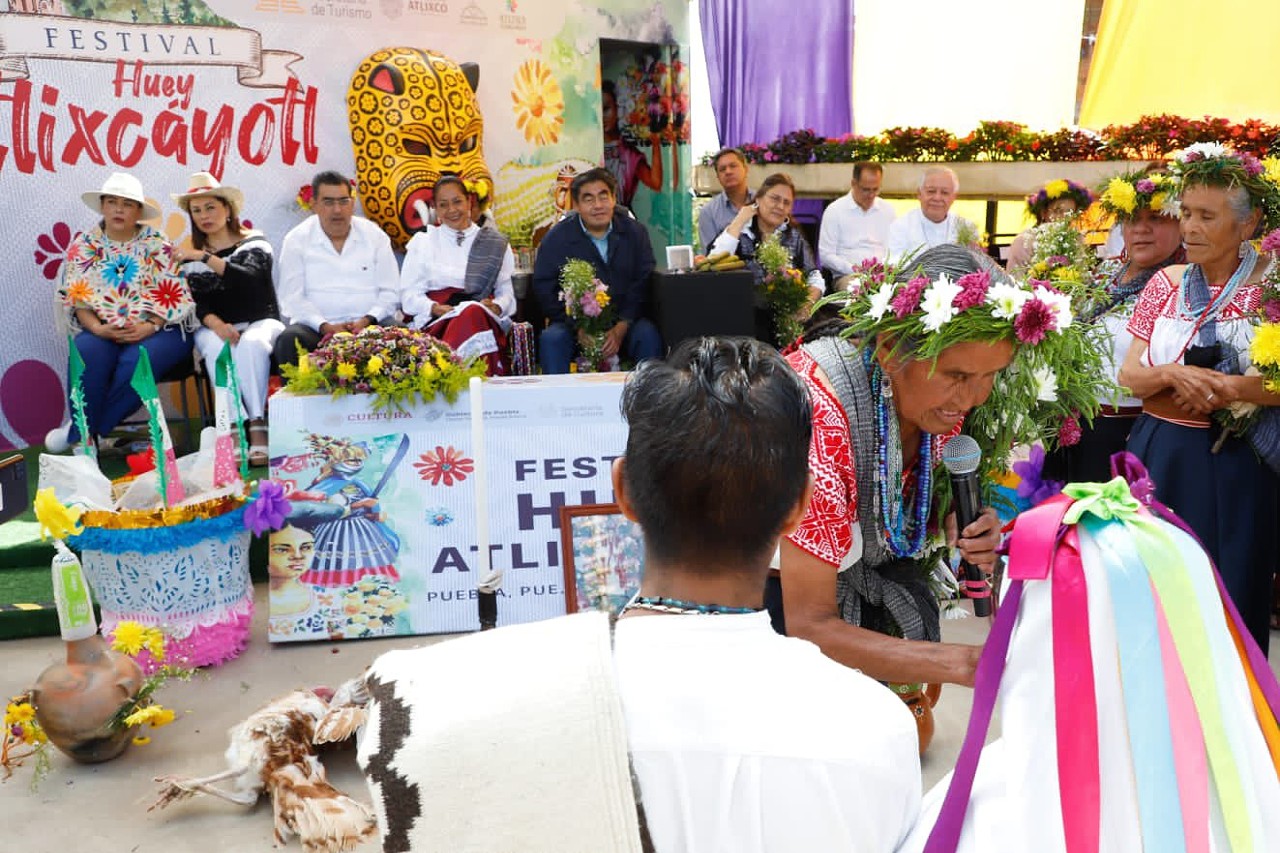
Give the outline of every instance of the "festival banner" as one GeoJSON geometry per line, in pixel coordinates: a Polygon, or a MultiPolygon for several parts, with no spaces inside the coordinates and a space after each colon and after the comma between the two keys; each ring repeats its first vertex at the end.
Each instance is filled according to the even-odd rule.
{"type": "MultiPolygon", "coordinates": [[[[476,451],[472,444],[469,399],[465,393],[452,406],[443,400],[402,411],[374,412],[368,396],[297,396],[284,393],[272,399],[272,476],[286,484],[292,509],[285,527],[271,536],[268,637],[275,642],[469,631],[479,628],[477,594],[479,575],[475,496],[476,451]]],[[[560,506],[612,502],[611,464],[625,449],[626,427],[619,411],[623,374],[487,380],[483,393],[491,561],[505,575],[498,596],[498,625],[562,616],[566,603],[559,519],[560,506]]]]}
{"type": "Polygon", "coordinates": [[[190,221],[169,195],[186,190],[191,173],[205,171],[246,192],[242,220],[279,248],[285,234],[310,214],[299,191],[321,169],[336,169],[356,178],[361,213],[381,225],[399,247],[422,225],[418,210],[440,173],[457,172],[489,188],[489,211],[521,256],[568,208],[568,185],[574,175],[605,160],[601,110],[602,41],[636,46],[616,73],[635,66],[644,73],[621,93],[629,134],[644,112],[646,156],[653,159],[653,130],[658,135],[665,177],[637,187],[632,205],[649,228],[658,259],[666,245],[689,243],[687,121],[675,117],[687,79],[677,59],[688,55],[688,9],[685,0],[547,0],[527,0],[8,0],[8,12],[0,11],[0,194],[12,214],[0,236],[0,288],[7,310],[30,321],[12,325],[0,345],[0,450],[36,442],[66,418],[67,343],[50,310],[70,241],[101,218],[79,200],[117,170],[135,174],[162,215],[149,223],[178,245],[190,242],[190,221]]]}

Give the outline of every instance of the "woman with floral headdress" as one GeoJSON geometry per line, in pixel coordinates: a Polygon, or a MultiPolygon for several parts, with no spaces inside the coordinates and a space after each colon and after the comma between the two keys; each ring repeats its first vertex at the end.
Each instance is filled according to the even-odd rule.
{"type": "MultiPolygon", "coordinates": [[[[962,531],[953,531],[954,517],[939,518],[934,467],[942,446],[992,394],[1006,368],[1017,360],[1022,393],[991,401],[1009,425],[1025,422],[1038,394],[1030,379],[1043,364],[1058,360],[1066,345],[1080,348],[1068,299],[1055,291],[1013,280],[979,252],[945,244],[922,252],[906,270],[856,281],[841,321],[811,327],[788,360],[809,386],[814,408],[810,469],[814,480],[814,496],[801,526],[780,544],[780,579],[771,579],[766,598],[776,616],[780,581],[786,633],[813,641],[829,656],[881,680],[972,684],[979,647],[940,644],[939,606],[927,579],[946,545],[935,536],[943,528],[964,559],[981,568],[991,569],[1000,537],[997,515],[989,509],[962,531]]],[[[986,444],[986,467],[999,466],[1010,450],[1012,433],[1002,427],[989,432],[990,418],[973,435],[986,444]]],[[[1092,393],[1088,369],[1075,380],[1064,378],[1047,383],[1064,389],[1071,381],[1083,382],[1092,393]]]]}
{"type": "MultiPolygon", "coordinates": [[[[1178,221],[1179,212],[1177,183],[1164,167],[1147,168],[1113,177],[1102,190],[1098,202],[1120,222],[1126,248],[1122,257],[1102,267],[1097,298],[1083,312],[1078,320],[1102,326],[1109,349],[1109,376],[1116,379],[1133,339],[1127,327],[1137,301],[1147,283],[1161,269],[1185,261],[1178,221]]],[[[1099,416],[1086,426],[1073,418],[1063,427],[1062,445],[1047,461],[1044,476],[1069,482],[1102,482],[1110,479],[1111,455],[1124,450],[1131,430],[1141,410],[1141,401],[1128,395],[1100,400],[1099,416]],[[1069,433],[1078,428],[1078,437],[1069,433]]]]}
{"type": "Polygon", "coordinates": [[[1262,228],[1280,226],[1280,190],[1256,158],[1215,143],[1198,143],[1180,153],[1170,167],[1180,184],[1180,226],[1188,263],[1155,273],[1139,298],[1128,328],[1135,338],[1121,369],[1120,380],[1142,402],[1143,410],[1132,431],[1127,447],[1145,463],[1155,484],[1157,498],[1177,512],[1197,534],[1218,567],[1229,594],[1264,653],[1268,646],[1271,584],[1280,543],[1280,481],[1242,436],[1222,435],[1214,414],[1237,403],[1280,406],[1280,395],[1267,391],[1260,376],[1244,375],[1250,365],[1249,348],[1258,318],[1265,267],[1250,241],[1262,228]]]}
{"type": "MultiPolygon", "coordinates": [[[[1027,197],[1027,211],[1035,220],[1036,226],[1067,219],[1074,219],[1090,207],[1094,200],[1093,194],[1088,188],[1067,179],[1057,179],[1047,183],[1035,193],[1027,197]]],[[[1007,267],[1011,272],[1023,269],[1031,262],[1034,251],[1035,227],[1021,232],[1010,246],[1007,267]]]]}

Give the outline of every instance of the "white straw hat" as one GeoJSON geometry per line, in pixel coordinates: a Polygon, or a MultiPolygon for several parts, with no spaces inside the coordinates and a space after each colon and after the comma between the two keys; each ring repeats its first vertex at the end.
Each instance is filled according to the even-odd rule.
{"type": "Polygon", "coordinates": [[[118,172],[112,174],[105,182],[100,190],[89,191],[82,194],[83,202],[96,213],[101,213],[102,196],[113,196],[138,202],[143,208],[142,219],[154,219],[161,215],[160,209],[147,201],[140,181],[131,174],[118,172]]]}
{"type": "Polygon", "coordinates": [[[243,193],[236,187],[220,184],[218,180],[208,172],[197,172],[192,175],[189,181],[189,188],[185,193],[171,194],[171,198],[185,211],[189,211],[190,201],[198,196],[211,196],[219,198],[231,208],[232,215],[238,216],[243,206],[243,193]]]}

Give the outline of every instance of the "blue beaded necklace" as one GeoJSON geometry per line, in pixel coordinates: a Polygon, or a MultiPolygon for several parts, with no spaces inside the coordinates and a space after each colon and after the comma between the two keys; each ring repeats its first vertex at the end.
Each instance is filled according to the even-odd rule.
{"type": "Polygon", "coordinates": [[[637,595],[623,608],[623,612],[634,609],[643,609],[666,613],[686,615],[716,615],[725,614],[740,615],[760,612],[761,608],[739,607],[691,602],[662,596],[650,597],[637,595]]]}
{"type": "Polygon", "coordinates": [[[935,438],[931,434],[922,433],[916,466],[916,485],[910,520],[903,493],[902,446],[896,417],[892,412],[892,386],[883,378],[883,372],[868,347],[864,352],[864,365],[868,371],[876,413],[876,431],[878,470],[877,483],[882,529],[886,545],[894,556],[900,558],[915,557],[922,551],[926,536],[932,486],[932,461],[935,438]],[[890,483],[895,484],[891,500],[890,483]]]}

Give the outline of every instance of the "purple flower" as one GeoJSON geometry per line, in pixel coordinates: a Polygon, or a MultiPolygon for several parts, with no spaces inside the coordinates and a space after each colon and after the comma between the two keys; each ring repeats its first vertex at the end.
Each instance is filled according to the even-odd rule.
{"type": "Polygon", "coordinates": [[[1148,179],[1141,179],[1135,183],[1134,187],[1137,192],[1146,194],[1155,192],[1156,186],[1152,180],[1148,179]]]}
{"type": "Polygon", "coordinates": [[[1023,344],[1035,345],[1042,341],[1048,332],[1053,330],[1056,326],[1056,318],[1052,309],[1044,302],[1037,298],[1032,298],[1025,303],[1014,324],[1016,337],[1023,344]]]}
{"type": "Polygon", "coordinates": [[[1052,267],[1067,266],[1070,262],[1070,258],[1060,254],[1051,256],[1047,259],[1047,263],[1052,267]]]}
{"type": "Polygon", "coordinates": [[[890,306],[899,320],[917,310],[924,291],[931,283],[929,279],[922,276],[913,279],[890,300],[890,306]]]}
{"type": "Polygon", "coordinates": [[[259,537],[269,530],[279,530],[283,526],[290,507],[283,485],[275,480],[269,479],[260,482],[257,497],[246,505],[243,520],[244,526],[259,537]]]}
{"type": "Polygon", "coordinates": [[[1262,308],[1266,321],[1270,323],[1280,323],[1280,300],[1273,299],[1264,301],[1262,308]]]}
{"type": "Polygon", "coordinates": [[[959,311],[963,311],[981,304],[985,301],[991,279],[986,271],[965,274],[954,283],[962,288],[961,292],[954,297],[952,304],[959,311]]]}
{"type": "Polygon", "coordinates": [[[1261,162],[1255,157],[1248,154],[1241,155],[1242,166],[1247,175],[1251,177],[1255,177],[1262,174],[1265,170],[1261,162]]]}
{"type": "Polygon", "coordinates": [[[1014,463],[1012,469],[1021,478],[1016,490],[1019,497],[1026,499],[1034,506],[1061,492],[1065,484],[1055,480],[1044,480],[1042,476],[1045,459],[1045,450],[1039,445],[1033,445],[1030,450],[1028,460],[1014,463]]]}
{"type": "Polygon", "coordinates": [[[1202,159],[1204,155],[1197,151],[1186,152],[1182,160],[1187,163],[1196,162],[1202,159]]]}

